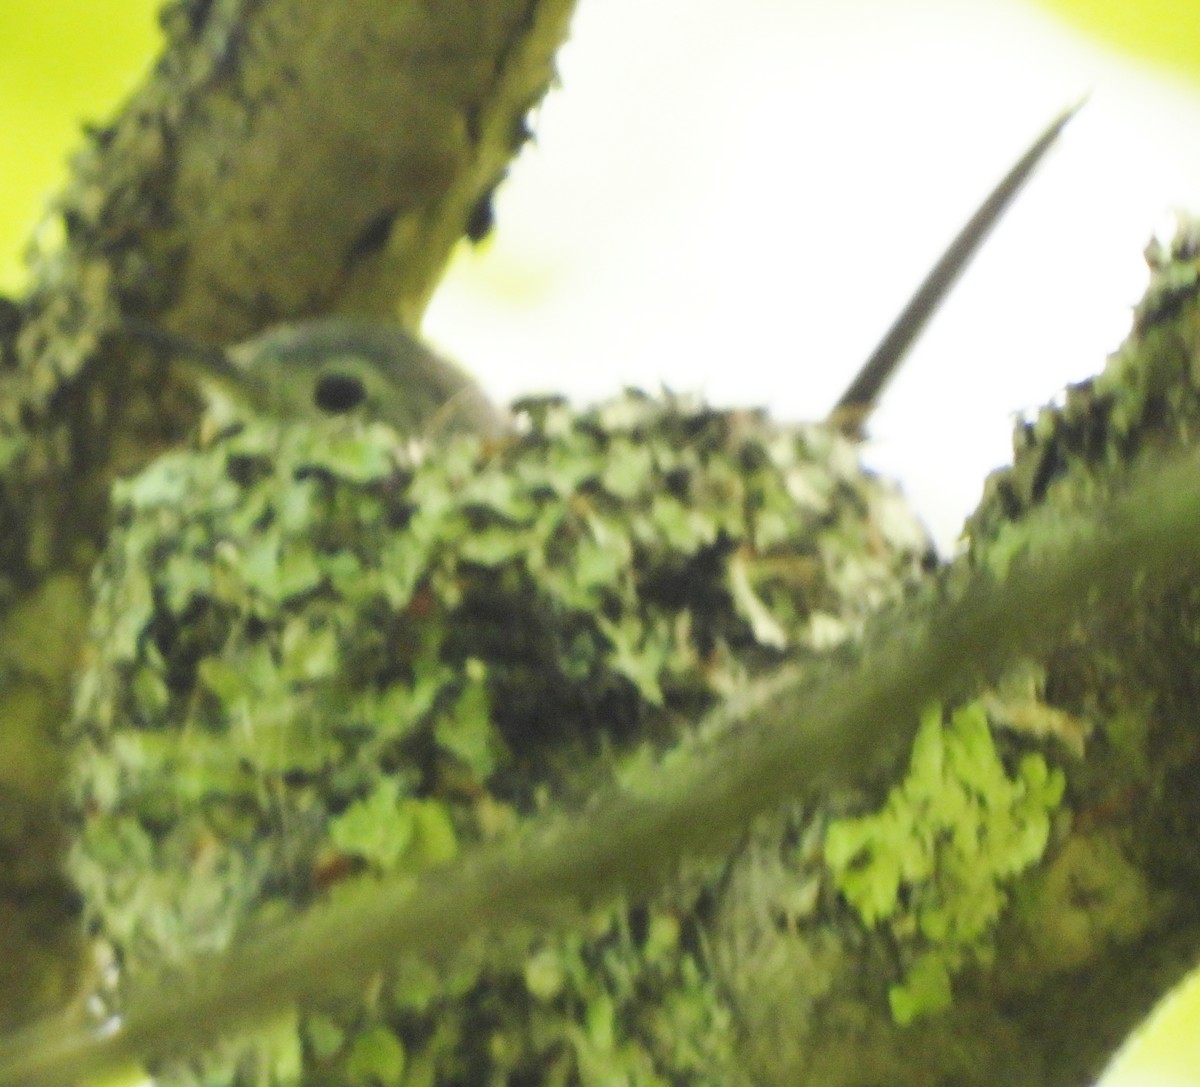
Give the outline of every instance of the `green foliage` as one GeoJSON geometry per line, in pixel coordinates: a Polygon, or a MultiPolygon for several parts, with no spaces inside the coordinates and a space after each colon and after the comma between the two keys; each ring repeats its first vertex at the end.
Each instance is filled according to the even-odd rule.
{"type": "Polygon", "coordinates": [[[894,788],[879,813],[831,822],[825,840],[825,858],[842,893],[869,927],[885,923],[906,952],[909,964],[904,980],[889,992],[894,1016],[900,1024],[950,1005],[952,975],[968,963],[988,960],[989,936],[1007,901],[1009,881],[1041,859],[1049,838],[1051,817],[1061,800],[1066,782],[1061,771],[1049,768],[1041,754],[1026,754],[1011,771],[997,752],[983,708],[974,703],[957,709],[945,721],[940,707],[931,708],[922,721],[905,780],[894,788]]]}

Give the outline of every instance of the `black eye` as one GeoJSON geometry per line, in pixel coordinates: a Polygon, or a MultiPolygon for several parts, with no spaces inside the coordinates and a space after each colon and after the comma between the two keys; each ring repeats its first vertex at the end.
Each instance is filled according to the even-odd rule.
{"type": "Polygon", "coordinates": [[[329,373],[319,376],[314,391],[313,402],[316,407],[327,414],[341,414],[352,410],[361,404],[366,398],[366,390],[359,378],[347,373],[329,373]]]}

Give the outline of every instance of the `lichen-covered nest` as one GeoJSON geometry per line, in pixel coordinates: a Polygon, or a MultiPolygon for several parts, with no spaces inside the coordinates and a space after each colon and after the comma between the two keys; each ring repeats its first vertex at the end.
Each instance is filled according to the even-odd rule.
{"type": "MultiPolygon", "coordinates": [[[[112,538],[96,573],[90,661],[81,682],[72,733],[78,840],[70,863],[94,931],[113,964],[96,1002],[118,1011],[124,989],[171,983],[173,969],[358,882],[434,866],[552,806],[581,811],[598,786],[637,773],[647,752],[679,743],[702,714],[766,664],[852,642],[865,616],[902,593],[929,560],[927,538],[893,489],[861,471],[853,446],[825,427],[778,428],[752,412],[716,412],[676,400],[632,394],[583,414],[551,399],[518,406],[518,437],[498,443],[467,437],[417,443],[381,426],[279,427],[256,421],[192,450],[170,453],[116,490],[112,538]]],[[[743,1081],[737,987],[711,946],[724,865],[680,883],[650,905],[598,911],[584,933],[531,939],[518,950],[465,949],[436,971],[388,971],[358,1000],[299,1010],[256,1035],[158,1073],[169,1084],[730,1084],[743,1081]]],[[[816,900],[801,887],[783,912],[793,920],[816,900]]]]}

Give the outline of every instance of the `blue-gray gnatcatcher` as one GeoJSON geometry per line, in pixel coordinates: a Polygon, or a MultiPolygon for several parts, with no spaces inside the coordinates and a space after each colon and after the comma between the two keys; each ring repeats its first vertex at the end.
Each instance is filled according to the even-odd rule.
{"type": "Polygon", "coordinates": [[[225,348],[204,345],[147,324],[132,322],[126,327],[131,336],[166,351],[175,367],[253,413],[282,420],[303,420],[354,414],[391,424],[400,434],[445,430],[497,435],[508,429],[507,415],[490,402],[475,381],[459,367],[436,354],[398,324],[347,317],[326,317],[275,326],[253,338],[225,348]]]}
{"type": "MultiPolygon", "coordinates": [[[[510,428],[507,415],[489,402],[477,384],[460,368],[439,356],[397,324],[346,317],[327,317],[276,326],[256,337],[226,348],[209,347],[140,322],[129,322],[130,335],[167,350],[178,368],[256,413],[286,420],[354,414],[387,422],[403,434],[449,429],[497,436],[510,428]]],[[[837,403],[827,421],[853,438],[861,438],[864,421],[908,350],[992,228],[1078,109],[1078,104],[1057,116],[1015,163],[956,236],[837,403]]]]}

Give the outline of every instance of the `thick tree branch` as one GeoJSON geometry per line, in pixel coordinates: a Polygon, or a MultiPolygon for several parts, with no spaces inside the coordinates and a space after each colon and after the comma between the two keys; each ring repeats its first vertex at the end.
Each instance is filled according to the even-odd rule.
{"type": "Polygon", "coordinates": [[[720,711],[716,742],[659,776],[643,795],[615,794],[575,823],[552,818],[518,839],[483,848],[457,866],[321,908],[213,966],[202,964],[194,971],[195,985],[173,995],[158,991],[131,1007],[116,1034],[63,1036],[52,1024],[9,1042],[0,1056],[0,1085],[50,1083],[109,1072],[129,1061],[182,1052],[211,1040],[217,1032],[284,1009],[296,999],[328,997],[331,990],[359,988],[385,962],[400,956],[439,956],[486,931],[494,934],[524,924],[555,925],[578,917],[578,907],[623,893],[644,896],[661,883],[682,857],[724,849],[739,826],[786,800],[819,794],[895,760],[922,705],[960,695],[1022,654],[1041,651],[1086,610],[1089,599],[1104,598],[1107,615],[1129,604],[1141,578],[1156,581],[1190,560],[1200,523],[1200,493],[1191,484],[1200,466],[1191,454],[1139,474],[1121,497],[1075,515],[1052,511],[1033,517],[1023,546],[1000,581],[983,571],[930,611],[900,624],[893,615],[873,623],[863,660],[828,668],[822,682],[787,672],[759,687],[743,706],[720,711]],[[1137,555],[1137,578],[1131,577],[1129,555],[1137,555]]]}

